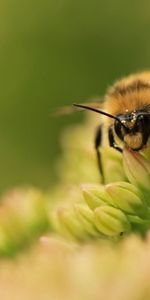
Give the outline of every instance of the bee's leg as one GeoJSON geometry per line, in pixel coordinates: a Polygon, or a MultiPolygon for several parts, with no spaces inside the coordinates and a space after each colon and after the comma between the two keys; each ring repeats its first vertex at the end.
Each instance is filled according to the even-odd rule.
{"type": "Polygon", "coordinates": [[[112,126],[110,126],[108,130],[108,138],[110,147],[112,147],[120,152],[122,152],[122,149],[115,144],[115,142],[113,132],[112,126]]]}
{"type": "Polygon", "coordinates": [[[100,144],[101,146],[102,136],[102,125],[99,125],[96,129],[95,138],[94,143],[97,156],[97,160],[98,166],[102,180],[102,183],[104,183],[104,177],[102,163],[101,158],[101,154],[99,150],[100,144]]]}

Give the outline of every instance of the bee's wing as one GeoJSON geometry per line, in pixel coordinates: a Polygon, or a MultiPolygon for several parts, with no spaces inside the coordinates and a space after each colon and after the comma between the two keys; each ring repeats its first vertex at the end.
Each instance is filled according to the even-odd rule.
{"type": "MultiPolygon", "coordinates": [[[[73,113],[78,111],[82,111],[76,107],[72,105],[64,106],[57,108],[54,114],[57,116],[65,115],[73,113]]],[[[93,98],[92,100],[91,98],[89,102],[79,103],[82,105],[86,105],[92,108],[96,108],[98,109],[103,108],[103,103],[102,98],[93,98]]]]}

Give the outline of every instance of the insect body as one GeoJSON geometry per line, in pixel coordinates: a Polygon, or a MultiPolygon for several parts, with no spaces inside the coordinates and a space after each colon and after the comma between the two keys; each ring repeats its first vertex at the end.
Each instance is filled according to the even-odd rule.
{"type": "MultiPolygon", "coordinates": [[[[91,110],[101,114],[105,116],[104,123],[105,128],[107,128],[109,145],[119,151],[122,151],[123,146],[125,145],[134,151],[138,151],[143,150],[148,143],[149,138],[150,134],[150,71],[148,72],[144,72],[131,75],[120,80],[116,82],[113,86],[109,88],[104,99],[103,106],[103,110],[100,110],[101,104],[92,105],[88,106],[86,105],[74,104],[76,106],[85,109],[91,110]]],[[[100,170],[101,169],[101,165],[99,149],[101,142],[102,128],[101,124],[96,131],[95,144],[98,160],[100,170]]]]}

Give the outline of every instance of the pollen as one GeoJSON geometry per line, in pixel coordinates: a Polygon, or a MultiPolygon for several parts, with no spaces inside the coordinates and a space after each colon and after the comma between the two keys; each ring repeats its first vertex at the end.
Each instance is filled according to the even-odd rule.
{"type": "Polygon", "coordinates": [[[129,148],[133,149],[137,149],[141,147],[142,143],[142,134],[139,132],[137,132],[137,133],[133,135],[134,134],[126,134],[124,137],[124,141],[129,148]]]}

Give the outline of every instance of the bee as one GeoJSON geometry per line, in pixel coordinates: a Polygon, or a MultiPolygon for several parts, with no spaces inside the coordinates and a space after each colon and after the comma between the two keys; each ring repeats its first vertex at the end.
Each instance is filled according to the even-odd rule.
{"type": "Polygon", "coordinates": [[[109,146],[112,147],[118,151],[122,152],[124,146],[125,146],[134,151],[142,151],[147,146],[150,134],[150,71],[144,71],[146,72],[137,73],[123,78],[123,79],[116,81],[107,91],[103,103],[89,104],[91,105],[77,104],[75,102],[74,106],[83,109],[89,110],[103,115],[103,123],[98,126],[95,135],[95,148],[97,155],[98,165],[102,175],[102,166],[100,152],[100,148],[102,141],[102,136],[103,128],[107,129],[107,134],[109,146]],[[103,108],[101,111],[101,107],[103,108]]]}

